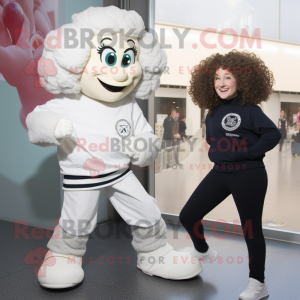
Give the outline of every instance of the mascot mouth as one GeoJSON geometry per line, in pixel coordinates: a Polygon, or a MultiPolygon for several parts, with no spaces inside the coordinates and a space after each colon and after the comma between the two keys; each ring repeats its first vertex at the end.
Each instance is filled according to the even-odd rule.
{"type": "Polygon", "coordinates": [[[98,78],[97,78],[104,88],[111,92],[120,92],[127,86],[113,86],[105,83],[98,78]]]}

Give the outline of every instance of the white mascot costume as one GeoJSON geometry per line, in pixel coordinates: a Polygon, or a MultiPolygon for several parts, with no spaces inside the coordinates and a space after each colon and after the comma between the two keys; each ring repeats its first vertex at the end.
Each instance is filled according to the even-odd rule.
{"type": "Polygon", "coordinates": [[[93,7],[72,16],[72,23],[50,32],[45,39],[45,45],[42,60],[52,62],[47,65],[57,72],[55,76],[47,76],[47,69],[39,70],[40,80],[48,91],[60,95],[45,104],[37,107],[28,115],[26,122],[30,142],[40,146],[57,146],[57,154],[61,171],[64,176],[63,184],[64,200],[60,220],[54,231],[59,233],[58,238],[53,236],[47,245],[48,249],[43,265],[47,266],[46,273],[37,277],[41,285],[48,288],[65,288],[75,286],[83,280],[82,257],[85,253],[89,234],[96,227],[99,196],[103,188],[114,207],[127,224],[131,225],[133,239],[132,244],[137,253],[138,262],[137,267],[147,274],[175,280],[187,279],[198,275],[202,270],[201,263],[188,252],[176,252],[166,240],[167,230],[156,200],[147,193],[128,166],[130,162],[134,165],[149,165],[158,156],[159,142],[134,98],[146,99],[158,88],[161,75],[167,60],[165,52],[151,34],[145,31],[143,20],[136,12],[123,10],[112,6],[103,8],[93,7]],[[76,262],[70,263],[70,256],[76,262]],[[56,261],[53,265],[49,260],[56,261]]]}

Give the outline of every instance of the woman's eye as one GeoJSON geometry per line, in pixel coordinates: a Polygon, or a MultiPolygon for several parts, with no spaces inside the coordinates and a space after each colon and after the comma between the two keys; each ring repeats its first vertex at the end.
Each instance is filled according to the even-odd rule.
{"type": "Polygon", "coordinates": [[[131,65],[134,59],[134,52],[131,50],[127,51],[123,56],[121,66],[125,68],[131,65]]]}
{"type": "Polygon", "coordinates": [[[105,61],[105,63],[109,66],[113,66],[115,65],[117,60],[117,56],[115,52],[114,52],[109,48],[106,49],[105,48],[101,55],[101,57],[100,57],[102,62],[105,61]]]}

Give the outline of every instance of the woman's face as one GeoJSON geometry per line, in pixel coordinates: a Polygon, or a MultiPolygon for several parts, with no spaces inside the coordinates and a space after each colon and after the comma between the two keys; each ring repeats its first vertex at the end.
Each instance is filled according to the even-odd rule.
{"type": "Polygon", "coordinates": [[[216,71],[214,83],[215,89],[218,95],[223,99],[229,100],[237,96],[237,85],[236,80],[232,74],[226,70],[224,70],[220,68],[216,71]]]}
{"type": "Polygon", "coordinates": [[[284,111],[280,111],[282,112],[280,114],[282,119],[284,116],[284,111]]]}

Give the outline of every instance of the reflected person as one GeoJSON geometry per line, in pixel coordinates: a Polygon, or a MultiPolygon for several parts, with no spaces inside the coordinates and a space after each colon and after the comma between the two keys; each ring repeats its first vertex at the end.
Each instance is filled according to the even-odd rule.
{"type": "Polygon", "coordinates": [[[164,150],[168,152],[167,159],[167,168],[171,167],[172,161],[172,152],[175,159],[176,164],[179,164],[178,156],[178,152],[175,146],[177,145],[177,141],[181,138],[179,134],[175,132],[176,130],[176,124],[177,122],[175,121],[176,115],[176,110],[172,109],[170,113],[170,116],[166,117],[163,123],[164,132],[163,135],[162,148],[170,148],[168,149],[164,150]]]}
{"type": "Polygon", "coordinates": [[[288,127],[288,123],[284,116],[284,110],[281,110],[280,115],[280,117],[278,123],[278,127],[281,134],[281,138],[279,142],[279,149],[280,153],[282,149],[282,143],[283,145],[284,141],[287,137],[287,132],[289,132],[288,127]]]}

